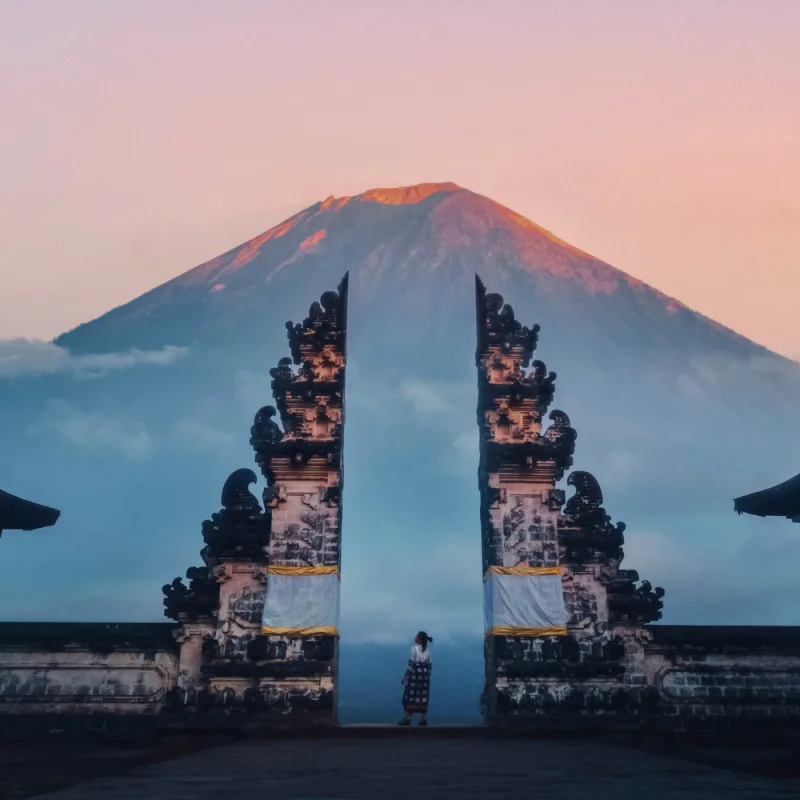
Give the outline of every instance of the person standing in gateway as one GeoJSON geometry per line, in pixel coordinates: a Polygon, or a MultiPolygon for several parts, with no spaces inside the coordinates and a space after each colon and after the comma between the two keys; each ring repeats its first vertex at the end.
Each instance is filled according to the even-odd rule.
{"type": "Polygon", "coordinates": [[[427,717],[430,683],[430,677],[432,664],[428,644],[434,641],[425,631],[420,631],[415,638],[406,672],[401,682],[405,687],[402,701],[405,715],[398,725],[410,727],[413,714],[417,713],[421,715],[419,726],[428,726],[427,717]]]}

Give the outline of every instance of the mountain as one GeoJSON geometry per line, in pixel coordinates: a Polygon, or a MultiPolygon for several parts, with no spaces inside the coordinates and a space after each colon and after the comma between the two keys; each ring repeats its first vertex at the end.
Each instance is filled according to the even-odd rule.
{"type": "Polygon", "coordinates": [[[311,302],[350,272],[343,551],[343,662],[359,680],[343,680],[342,705],[358,717],[358,692],[368,695],[402,667],[402,643],[421,628],[433,633],[455,686],[466,687],[461,712],[450,683],[446,714],[460,720],[477,708],[482,628],[477,472],[474,274],[513,305],[518,320],[542,325],[537,355],[558,373],[554,406],[567,412],[578,434],[574,467],[593,472],[602,484],[609,513],[627,522],[625,565],[666,588],[665,621],[677,623],[799,623],[800,607],[795,590],[800,541],[790,526],[733,515],[732,497],[785,480],[800,464],[800,365],[782,358],[564,241],[494,201],[449,183],[385,189],[318,202],[270,230],[56,339],[45,366],[25,370],[25,353],[0,380],[0,487],[63,510],[54,532],[2,541],[0,606],[8,619],[158,619],[161,585],[199,560],[200,522],[218,508],[220,488],[229,471],[253,463],[248,441],[252,415],[270,399],[268,370],[287,353],[284,321],[303,319],[311,302]]]}
{"type": "Polygon", "coordinates": [[[515,279],[532,281],[539,302],[561,306],[565,312],[575,313],[576,292],[582,305],[596,309],[592,315],[610,341],[612,331],[631,332],[676,344],[682,335],[687,343],[752,348],[749,343],[721,326],[694,313],[675,300],[561,240],[525,218],[491,200],[450,183],[430,184],[392,189],[374,189],[354,197],[328,198],[302,211],[251,240],[195,268],[56,340],[76,352],[93,352],[113,344],[115,349],[173,344],[212,343],[221,335],[241,335],[242,323],[257,325],[256,320],[274,305],[291,302],[292,287],[309,279],[333,286],[345,271],[351,270],[358,292],[357,299],[371,304],[380,300],[388,288],[402,296],[414,295],[413,309],[417,317],[435,309],[443,298],[461,301],[477,271],[500,292],[516,292],[515,279]],[[423,286],[435,285],[443,294],[426,297],[423,286]]]}

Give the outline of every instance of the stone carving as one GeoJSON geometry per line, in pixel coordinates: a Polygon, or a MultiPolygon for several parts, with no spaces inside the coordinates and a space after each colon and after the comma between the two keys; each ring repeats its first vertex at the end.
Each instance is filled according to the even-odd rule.
{"type": "Polygon", "coordinates": [[[571,517],[583,524],[593,524],[598,513],[601,519],[605,521],[606,515],[601,508],[603,501],[602,491],[595,477],[586,471],[575,471],[569,477],[567,482],[568,486],[575,487],[576,491],[567,503],[564,509],[564,516],[571,517]]]}
{"type": "Polygon", "coordinates": [[[92,706],[110,704],[118,705],[149,704],[161,701],[166,693],[167,675],[162,667],[141,659],[144,663],[132,663],[124,666],[109,664],[46,664],[23,665],[7,668],[0,684],[0,702],[5,703],[92,706]]]}
{"type": "Polygon", "coordinates": [[[485,353],[491,345],[498,346],[503,353],[508,353],[515,349],[520,349],[522,366],[527,366],[538,342],[539,325],[535,325],[531,328],[524,327],[517,321],[510,305],[505,304],[501,294],[486,294],[483,284],[476,278],[476,288],[478,295],[478,352],[485,353]]]}
{"type": "Polygon", "coordinates": [[[260,515],[261,509],[257,500],[248,487],[257,481],[256,475],[249,469],[239,469],[232,473],[226,481],[223,487],[221,500],[225,513],[232,515],[239,515],[248,517],[260,515]]]}
{"type": "Polygon", "coordinates": [[[190,567],[185,574],[190,583],[187,588],[182,579],[176,577],[171,583],[164,586],[162,590],[165,596],[163,602],[165,616],[176,620],[195,620],[199,618],[211,618],[216,612],[219,606],[219,584],[208,567],[190,567]]]}
{"type": "Polygon", "coordinates": [[[274,534],[271,549],[271,561],[293,566],[311,566],[334,565],[338,564],[338,509],[323,501],[325,489],[315,494],[302,495],[297,506],[296,521],[288,522],[282,531],[274,534]]]}
{"type": "Polygon", "coordinates": [[[560,480],[567,469],[572,466],[573,461],[572,456],[574,452],[577,433],[571,426],[570,420],[566,413],[554,409],[549,415],[552,425],[544,432],[544,439],[551,445],[551,454],[557,468],[555,472],[555,480],[560,480]]]}
{"type": "Polygon", "coordinates": [[[565,561],[574,564],[583,564],[593,561],[602,561],[601,582],[607,587],[609,612],[617,620],[642,624],[660,619],[665,591],[660,586],[654,589],[647,580],[637,587],[639,576],[634,570],[618,570],[624,555],[623,551],[625,524],[619,521],[615,526],[603,506],[603,494],[598,482],[589,472],[577,471],[570,475],[567,482],[577,490],[567,502],[560,523],[560,535],[565,561]]]}
{"type": "Polygon", "coordinates": [[[248,560],[261,563],[265,561],[269,541],[270,517],[263,514],[256,498],[248,489],[257,479],[251,469],[241,469],[232,473],[224,483],[221,496],[222,510],[203,523],[202,529],[205,546],[200,553],[205,566],[188,568],[186,576],[190,583],[186,586],[180,577],[163,587],[165,616],[175,619],[190,620],[215,617],[220,600],[220,584],[229,580],[231,576],[225,565],[220,563],[224,559],[248,560]]]}
{"type": "Polygon", "coordinates": [[[284,433],[273,419],[277,412],[274,406],[265,406],[256,413],[251,431],[250,445],[254,448],[256,455],[256,461],[270,487],[275,483],[275,477],[271,467],[271,454],[284,438],[284,433]]]}
{"type": "Polygon", "coordinates": [[[565,560],[571,562],[585,562],[597,555],[603,555],[612,561],[620,562],[623,557],[624,532],[626,527],[622,521],[613,526],[610,517],[602,506],[603,496],[598,482],[594,476],[585,471],[574,471],[568,478],[567,483],[576,489],[575,494],[567,501],[560,523],[562,527],[562,542],[566,548],[565,560]]]}
{"type": "Polygon", "coordinates": [[[251,625],[260,625],[263,613],[265,597],[265,589],[253,590],[249,587],[244,587],[241,592],[232,594],[228,600],[228,613],[230,618],[251,625]]]}
{"type": "Polygon", "coordinates": [[[503,566],[527,565],[533,567],[552,567],[558,565],[558,548],[556,527],[554,521],[543,516],[536,510],[536,506],[541,506],[541,500],[518,495],[513,498],[514,506],[502,516],[503,566]]]}
{"type": "Polygon", "coordinates": [[[248,469],[240,469],[231,474],[224,484],[222,495],[222,510],[212,515],[211,519],[203,522],[202,530],[205,547],[202,554],[206,563],[217,562],[222,558],[245,559],[255,561],[262,561],[266,559],[270,535],[270,515],[263,513],[257,499],[249,490],[249,486],[257,480],[255,473],[248,469]]]}
{"type": "Polygon", "coordinates": [[[251,431],[250,443],[255,452],[255,459],[270,488],[280,481],[274,465],[280,461],[288,466],[305,467],[311,464],[329,467],[331,471],[338,471],[341,457],[341,430],[343,422],[344,362],[347,286],[346,276],[337,292],[326,292],[318,303],[314,303],[302,324],[286,323],[292,358],[284,358],[270,371],[275,406],[266,406],[257,413],[251,431]],[[280,414],[282,429],[272,419],[280,414]],[[292,367],[292,363],[300,367],[296,372],[292,367]]]}
{"type": "Polygon", "coordinates": [[[274,406],[265,406],[257,412],[251,431],[251,436],[250,445],[257,449],[266,448],[278,444],[283,438],[284,434],[280,427],[273,420],[277,412],[274,406]]]}
{"type": "Polygon", "coordinates": [[[286,323],[291,352],[295,365],[303,362],[304,350],[322,351],[326,346],[330,346],[340,353],[345,353],[347,298],[347,278],[346,276],[338,290],[325,292],[318,301],[311,304],[308,317],[301,323],[295,324],[291,322],[286,323]]]}
{"type": "Polygon", "coordinates": [[[653,588],[649,581],[643,581],[637,588],[636,584],[639,580],[638,573],[634,570],[620,570],[615,580],[609,582],[607,586],[609,608],[615,620],[641,624],[656,621],[661,618],[663,605],[662,599],[666,591],[660,587],[653,588]]]}
{"type": "Polygon", "coordinates": [[[575,628],[587,628],[598,621],[598,608],[596,595],[586,587],[579,584],[568,584],[564,585],[564,601],[568,616],[568,626],[575,628]]]}

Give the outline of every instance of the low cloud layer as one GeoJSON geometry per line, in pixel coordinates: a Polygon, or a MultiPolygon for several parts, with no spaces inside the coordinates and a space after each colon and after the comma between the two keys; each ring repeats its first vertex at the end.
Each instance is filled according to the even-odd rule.
{"type": "Polygon", "coordinates": [[[60,400],[52,400],[47,402],[42,412],[34,423],[29,426],[28,433],[32,436],[53,436],[76,449],[97,454],[110,453],[133,460],[139,460],[151,457],[158,451],[168,450],[190,454],[198,451],[218,453],[237,445],[237,438],[231,431],[222,429],[214,425],[202,408],[194,410],[167,431],[154,424],[157,420],[146,421],[124,412],[115,413],[93,409],[80,409],[60,400]]]}
{"type": "Polygon", "coordinates": [[[483,633],[481,561],[479,537],[467,539],[456,533],[446,534],[426,550],[424,558],[413,558],[418,546],[407,540],[402,531],[382,528],[381,555],[363,546],[343,563],[342,629],[349,642],[397,643],[409,640],[417,630],[425,629],[441,642],[465,636],[479,639],[483,633]],[[375,568],[379,564],[392,564],[391,569],[375,568]]]}
{"type": "Polygon", "coordinates": [[[96,412],[87,412],[77,409],[62,401],[50,401],[39,419],[29,430],[32,435],[54,434],[72,446],[92,451],[111,451],[133,459],[140,459],[149,456],[154,446],[154,440],[146,425],[137,420],[133,420],[123,415],[113,416],[96,412]]]}
{"type": "Polygon", "coordinates": [[[32,339],[17,338],[9,340],[0,340],[0,378],[62,374],[71,374],[76,377],[99,377],[109,372],[124,370],[140,365],[166,366],[189,354],[186,347],[166,346],[158,350],[144,351],[136,349],[121,353],[109,353],[74,355],[67,349],[50,342],[32,339]]]}
{"type": "Polygon", "coordinates": [[[777,523],[773,520],[757,521],[756,529],[746,533],[735,530],[737,518],[732,515],[731,528],[728,541],[692,541],[687,537],[679,539],[657,531],[626,531],[624,567],[637,570],[642,578],[666,589],[664,622],[677,624],[795,624],[800,610],[796,589],[796,566],[800,558],[800,538],[790,525],[777,523]]]}

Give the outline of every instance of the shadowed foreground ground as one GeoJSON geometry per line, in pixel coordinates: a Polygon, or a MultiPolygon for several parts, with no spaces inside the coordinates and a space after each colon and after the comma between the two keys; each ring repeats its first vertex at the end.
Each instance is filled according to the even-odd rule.
{"type": "MultiPolygon", "coordinates": [[[[252,740],[214,747],[94,780],[48,795],[55,800],[171,800],[234,797],[244,800],[280,797],[284,800],[340,800],[428,798],[568,798],[673,800],[718,798],[764,800],[800,796],[800,782],[743,775],[663,755],[593,742],[568,742],[462,736],[423,735],[433,732],[405,731],[403,737],[365,729],[356,735],[317,739],[252,740]]],[[[40,751],[39,784],[23,778],[19,759],[14,760],[12,749],[0,755],[0,780],[5,781],[6,797],[23,797],[55,787],[44,782],[48,771],[53,781],[60,766],[54,752],[40,751]],[[18,784],[15,790],[8,783],[16,771],[18,784]]],[[[148,757],[143,751],[130,750],[128,767],[148,757]]],[[[84,772],[84,778],[103,773],[101,750],[97,750],[96,772],[84,772]]],[[[121,760],[105,769],[125,769],[121,760]]]]}

